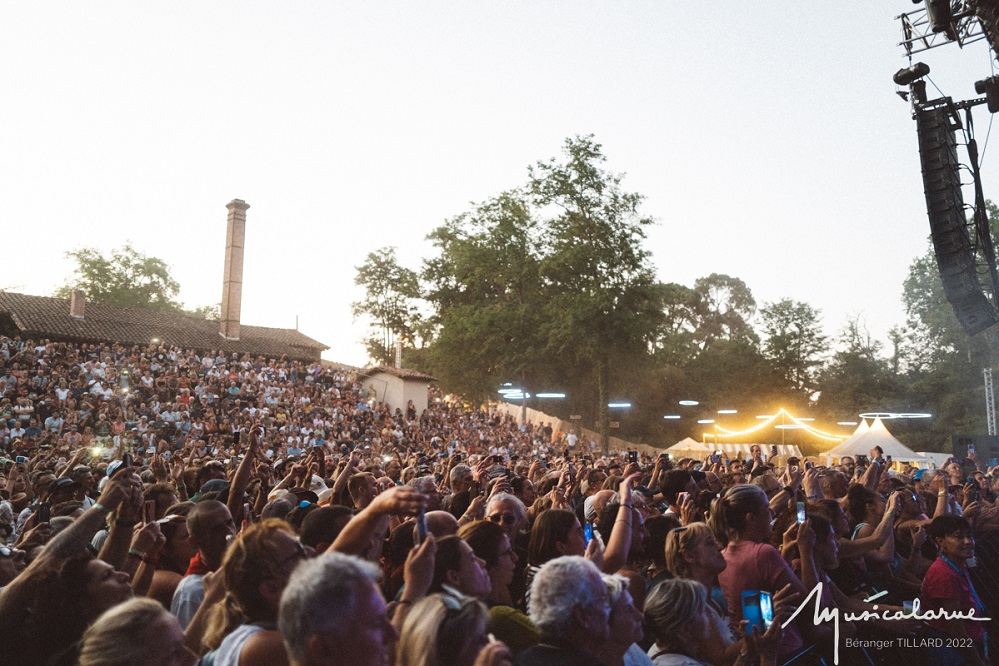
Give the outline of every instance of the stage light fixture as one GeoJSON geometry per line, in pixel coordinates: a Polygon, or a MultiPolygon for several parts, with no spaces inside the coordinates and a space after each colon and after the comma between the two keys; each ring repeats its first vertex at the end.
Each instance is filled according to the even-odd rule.
{"type": "Polygon", "coordinates": [[[975,82],[975,89],[977,93],[986,95],[986,99],[987,107],[990,113],[994,113],[999,112],[999,76],[992,76],[980,81],[975,82]]]}
{"type": "Polygon", "coordinates": [[[920,62],[906,68],[900,69],[893,77],[893,81],[898,85],[908,85],[929,74],[930,70],[929,66],[920,62]]]}

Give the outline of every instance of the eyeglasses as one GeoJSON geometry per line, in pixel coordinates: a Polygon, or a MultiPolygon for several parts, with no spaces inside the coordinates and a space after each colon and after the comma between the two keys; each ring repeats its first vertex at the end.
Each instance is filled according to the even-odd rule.
{"type": "Polygon", "coordinates": [[[514,524],[517,520],[516,516],[511,513],[505,513],[501,514],[494,514],[487,517],[492,522],[497,523],[501,523],[506,525],[510,525],[514,524]]]}
{"type": "Polygon", "coordinates": [[[296,561],[300,559],[306,559],[308,556],[306,549],[300,542],[295,541],[296,548],[295,552],[279,561],[275,567],[275,571],[280,571],[284,566],[290,562],[296,561]]]}

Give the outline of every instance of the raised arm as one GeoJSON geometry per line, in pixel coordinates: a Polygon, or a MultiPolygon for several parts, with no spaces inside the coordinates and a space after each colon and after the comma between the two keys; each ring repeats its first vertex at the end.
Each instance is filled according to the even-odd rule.
{"type": "Polygon", "coordinates": [[[412,487],[400,486],[385,491],[376,496],[369,505],[350,520],[328,550],[354,555],[359,555],[367,549],[382,520],[392,515],[412,515],[426,506],[426,497],[412,487]]]}
{"type": "Polygon", "coordinates": [[[641,476],[641,473],[634,473],[622,480],[619,487],[620,505],[604,555],[603,572],[608,573],[614,573],[623,567],[628,559],[632,535],[633,506],[632,501],[633,486],[641,476]]]}

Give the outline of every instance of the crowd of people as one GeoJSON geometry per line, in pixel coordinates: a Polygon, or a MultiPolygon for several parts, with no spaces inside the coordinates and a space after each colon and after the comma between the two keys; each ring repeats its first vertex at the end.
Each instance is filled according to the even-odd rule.
{"type": "Polygon", "coordinates": [[[388,408],[354,371],[326,364],[179,349],[0,338],[0,660],[5,664],[116,664],[492,666],[625,665],[681,666],[747,664],[882,663],[891,652],[863,647],[903,638],[948,638],[905,656],[914,664],[987,664],[985,608],[967,572],[975,563],[975,538],[999,529],[999,472],[955,459],[940,471],[901,469],[877,450],[827,467],[754,446],[747,459],[681,459],[623,451],[600,456],[574,437],[433,395],[426,410],[388,408]],[[836,646],[832,624],[813,622],[812,605],[854,614],[837,629],[854,647],[836,646]]]}

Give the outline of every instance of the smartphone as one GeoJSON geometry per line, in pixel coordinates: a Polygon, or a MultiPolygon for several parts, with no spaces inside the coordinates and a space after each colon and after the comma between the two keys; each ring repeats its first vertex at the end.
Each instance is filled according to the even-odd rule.
{"type": "Polygon", "coordinates": [[[978,496],[978,492],[977,488],[969,488],[965,493],[965,501],[971,503],[969,502],[974,502],[978,501],[979,497],[978,496]]]}
{"type": "Polygon", "coordinates": [[[690,492],[680,492],[677,497],[677,505],[679,506],[683,504],[690,496],[690,492]]]}
{"type": "Polygon", "coordinates": [[[771,457],[774,457],[778,455],[778,449],[776,445],[772,445],[771,448],[771,457]]]}
{"type": "Polygon", "coordinates": [[[415,516],[416,528],[416,537],[415,544],[418,545],[424,542],[428,532],[424,509],[419,509],[415,516]]]}
{"type": "Polygon", "coordinates": [[[812,469],[813,467],[813,463],[806,461],[805,464],[805,468],[808,469],[812,469]]]}
{"type": "Polygon", "coordinates": [[[496,463],[502,463],[503,461],[503,456],[501,455],[494,455],[492,460],[496,463]]]}
{"type": "Polygon", "coordinates": [[[974,443],[969,443],[967,447],[967,454],[970,455],[975,454],[975,447],[974,443]]]}
{"type": "Polygon", "coordinates": [[[903,615],[907,616],[913,614],[913,601],[904,600],[903,603],[903,615]]]}
{"type": "Polygon", "coordinates": [[[749,623],[747,632],[751,631],[753,626],[758,627],[761,635],[773,623],[773,616],[772,595],[768,592],[762,591],[747,590],[742,593],[742,604],[743,616],[749,623]]]}
{"type": "Polygon", "coordinates": [[[806,518],[806,506],[805,502],[798,501],[797,504],[797,522],[800,524],[805,522],[806,518]]]}
{"type": "Polygon", "coordinates": [[[46,523],[50,522],[51,516],[51,504],[48,502],[44,502],[39,505],[38,512],[38,517],[35,525],[42,523],[46,523]]]}
{"type": "Polygon", "coordinates": [[[587,546],[593,539],[593,530],[591,524],[588,522],[583,524],[583,528],[585,539],[587,546]]]}
{"type": "Polygon", "coordinates": [[[148,500],[143,502],[143,521],[145,525],[155,521],[156,505],[155,500],[148,500]]]}
{"type": "Polygon", "coordinates": [[[122,469],[132,467],[133,461],[132,455],[128,453],[124,453],[122,459],[122,466],[118,469],[122,469]]]}
{"type": "Polygon", "coordinates": [[[717,453],[710,455],[710,462],[712,463],[716,463],[720,462],[720,457],[717,453]]]}

